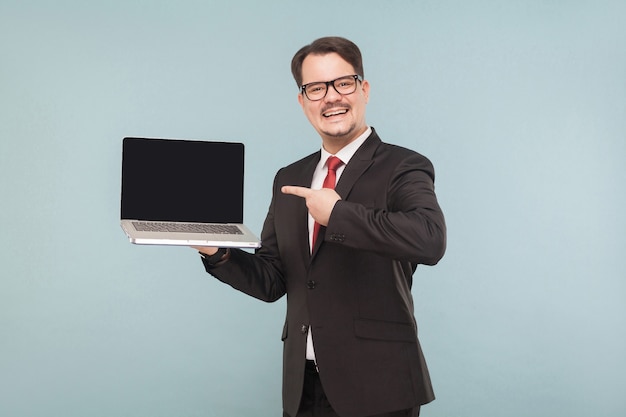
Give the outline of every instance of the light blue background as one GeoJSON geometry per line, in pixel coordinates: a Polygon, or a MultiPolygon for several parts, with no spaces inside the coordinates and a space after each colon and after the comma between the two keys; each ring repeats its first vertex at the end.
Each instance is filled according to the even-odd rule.
{"type": "Polygon", "coordinates": [[[622,1],[410,1],[310,2],[288,1],[23,1],[1,0],[0,17],[0,416],[61,416],[279,416],[284,301],[264,305],[208,277],[193,249],[131,246],[118,226],[121,138],[130,135],[243,141],[247,146],[246,221],[259,233],[269,203],[272,178],[277,169],[315,150],[321,143],[299,108],[288,62],[298,48],[320,36],[339,35],[353,39],[362,49],[371,90],[368,120],[386,141],[410,147],[430,157],[437,170],[436,187],[449,227],[448,253],[436,268],[420,267],[415,278],[416,316],[438,399],[423,409],[423,417],[582,416],[623,417],[626,413],[626,168],[626,4],[622,1]]]}

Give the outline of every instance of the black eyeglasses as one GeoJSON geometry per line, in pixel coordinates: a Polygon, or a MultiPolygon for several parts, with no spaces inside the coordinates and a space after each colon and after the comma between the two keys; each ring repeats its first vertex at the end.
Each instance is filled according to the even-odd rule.
{"type": "Polygon", "coordinates": [[[337,92],[342,95],[348,95],[353,93],[356,91],[357,81],[363,81],[359,75],[351,75],[342,77],[341,77],[331,81],[321,82],[316,82],[305,84],[301,86],[301,92],[311,101],[317,101],[323,99],[327,94],[329,86],[332,85],[337,92]]]}

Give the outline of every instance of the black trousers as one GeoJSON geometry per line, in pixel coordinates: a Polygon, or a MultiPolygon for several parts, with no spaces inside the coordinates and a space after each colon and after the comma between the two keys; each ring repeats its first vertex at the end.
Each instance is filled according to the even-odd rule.
{"type": "MultiPolygon", "coordinates": [[[[318,374],[315,365],[312,361],[307,361],[303,391],[300,408],[296,417],[340,417],[332,408],[325,394],[318,374]]],[[[419,406],[413,409],[404,410],[370,416],[373,417],[419,417],[420,408],[419,406]]],[[[289,417],[285,412],[282,417],[289,417]]]]}

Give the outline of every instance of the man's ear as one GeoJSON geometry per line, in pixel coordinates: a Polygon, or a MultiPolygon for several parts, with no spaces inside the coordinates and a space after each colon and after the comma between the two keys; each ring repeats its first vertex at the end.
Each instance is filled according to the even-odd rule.
{"type": "Polygon", "coordinates": [[[370,83],[366,80],[363,80],[361,84],[362,84],[361,87],[365,97],[366,101],[366,104],[369,100],[370,83]]]}

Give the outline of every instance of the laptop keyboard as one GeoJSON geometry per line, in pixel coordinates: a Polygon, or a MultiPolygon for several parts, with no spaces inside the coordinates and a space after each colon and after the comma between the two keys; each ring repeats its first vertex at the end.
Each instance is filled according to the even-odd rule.
{"type": "Polygon", "coordinates": [[[133,222],[133,225],[137,231],[148,232],[169,232],[192,233],[228,234],[239,235],[244,233],[235,225],[209,224],[183,223],[159,222],[133,222]]]}

